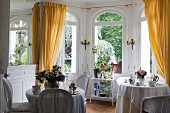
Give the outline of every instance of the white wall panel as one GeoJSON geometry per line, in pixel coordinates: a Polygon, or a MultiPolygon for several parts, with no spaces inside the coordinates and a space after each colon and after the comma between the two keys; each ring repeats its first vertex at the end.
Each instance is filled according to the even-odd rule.
{"type": "Polygon", "coordinates": [[[21,81],[17,82],[16,80],[14,83],[11,82],[13,89],[13,102],[21,102],[22,100],[23,95],[22,94],[23,91],[22,86],[23,86],[21,81]]]}
{"type": "Polygon", "coordinates": [[[8,74],[10,74],[10,76],[8,78],[12,85],[13,89],[13,102],[16,102],[27,101],[25,94],[25,93],[28,89],[32,88],[33,85],[35,85],[35,65],[23,65],[21,66],[12,66],[8,68],[8,74]]]}

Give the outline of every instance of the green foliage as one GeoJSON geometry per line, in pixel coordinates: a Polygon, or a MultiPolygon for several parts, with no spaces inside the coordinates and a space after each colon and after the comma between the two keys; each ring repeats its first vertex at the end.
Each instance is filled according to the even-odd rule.
{"type": "Polygon", "coordinates": [[[64,72],[71,72],[71,65],[69,64],[64,64],[64,72]]]}
{"type": "Polygon", "coordinates": [[[99,46],[95,46],[92,48],[92,52],[93,54],[97,53],[98,47],[99,46]]]}
{"type": "MultiPolygon", "coordinates": [[[[109,61],[110,59],[110,55],[108,51],[110,51],[110,48],[108,47],[104,47],[100,42],[98,46],[94,46],[92,49],[92,53],[95,54],[97,54],[97,62],[94,63],[94,68],[101,68],[103,63],[104,64],[106,65],[109,61]]],[[[105,45],[110,45],[108,43],[105,45]]]]}
{"type": "Polygon", "coordinates": [[[112,67],[109,63],[108,65],[104,66],[104,71],[109,72],[111,71],[112,67]]]}
{"type": "MultiPolygon", "coordinates": [[[[116,57],[117,62],[118,61],[122,61],[122,25],[118,25],[116,26],[99,26],[98,29],[98,39],[100,40],[104,40],[108,42],[113,46],[115,53],[114,53],[116,57]]],[[[105,13],[101,15],[97,18],[97,21],[118,21],[122,20],[122,17],[120,15],[113,13],[105,13]]]]}
{"type": "Polygon", "coordinates": [[[72,55],[72,27],[73,26],[67,25],[65,29],[65,56],[66,58],[70,58],[72,55]]]}
{"type": "Polygon", "coordinates": [[[27,63],[27,39],[25,38],[27,35],[26,31],[22,30],[15,33],[19,34],[18,35],[17,40],[14,51],[14,55],[13,53],[12,56],[14,59],[15,60],[9,63],[11,66],[18,65],[22,65],[27,63]]]}
{"type": "Polygon", "coordinates": [[[93,54],[97,54],[97,62],[94,63],[94,68],[97,68],[105,71],[106,72],[110,72],[112,68],[112,66],[113,65],[109,64],[110,58],[110,54],[107,54],[110,52],[106,52],[110,49],[106,47],[104,50],[103,46],[99,45],[101,46],[95,46],[92,48],[92,52],[93,54]]]}
{"type": "Polygon", "coordinates": [[[26,64],[27,62],[27,56],[28,54],[26,50],[22,55],[21,58],[21,62],[22,64],[26,64]]]}
{"type": "Polygon", "coordinates": [[[97,18],[96,21],[121,21],[122,19],[122,17],[118,14],[110,12],[106,12],[108,13],[104,13],[97,18]]]}

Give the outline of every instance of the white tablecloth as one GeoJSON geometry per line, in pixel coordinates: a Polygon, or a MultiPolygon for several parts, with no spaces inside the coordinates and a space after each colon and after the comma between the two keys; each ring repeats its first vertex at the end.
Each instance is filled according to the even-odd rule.
{"type": "Polygon", "coordinates": [[[167,84],[163,83],[157,83],[156,82],[155,87],[150,87],[147,83],[143,85],[139,86],[134,85],[129,83],[122,83],[124,82],[120,83],[119,81],[118,85],[119,85],[117,96],[117,102],[116,109],[116,113],[139,113],[140,111],[141,100],[145,97],[154,96],[159,96],[168,95],[170,94],[169,87],[167,84]]]}
{"type": "MultiPolygon", "coordinates": [[[[74,102],[73,107],[73,112],[71,113],[84,113],[84,102],[85,94],[84,90],[80,89],[82,88],[77,88],[76,92],[77,91],[80,93],[76,95],[72,95],[73,97],[73,104],[74,102]]],[[[31,106],[31,113],[39,113],[38,101],[39,95],[35,95],[32,93],[32,89],[30,89],[26,91],[26,96],[31,106]]],[[[64,89],[68,91],[68,86],[64,87],[60,88],[63,89],[64,89]]]]}

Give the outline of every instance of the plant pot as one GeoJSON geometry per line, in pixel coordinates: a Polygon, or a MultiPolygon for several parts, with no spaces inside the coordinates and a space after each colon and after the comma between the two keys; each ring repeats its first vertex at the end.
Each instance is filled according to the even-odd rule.
{"type": "Polygon", "coordinates": [[[100,97],[106,97],[106,93],[100,93],[100,97]]]}
{"type": "Polygon", "coordinates": [[[96,68],[92,70],[94,71],[94,77],[97,78],[98,78],[97,73],[100,73],[100,69],[96,68]]]}

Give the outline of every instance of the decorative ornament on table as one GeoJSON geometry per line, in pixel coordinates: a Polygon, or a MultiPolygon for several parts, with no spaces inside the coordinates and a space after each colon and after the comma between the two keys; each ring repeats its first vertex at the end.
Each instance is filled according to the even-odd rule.
{"type": "Polygon", "coordinates": [[[151,75],[149,82],[148,80],[148,85],[152,87],[154,87],[156,82],[160,79],[159,78],[157,75],[153,75],[152,77],[151,75]]]}
{"type": "Polygon", "coordinates": [[[129,80],[130,84],[134,84],[135,82],[135,78],[131,77],[129,80]]]}
{"type": "Polygon", "coordinates": [[[72,82],[69,87],[69,91],[71,94],[75,94],[75,90],[77,89],[77,85],[73,82],[72,82]]]}
{"type": "Polygon", "coordinates": [[[140,71],[139,69],[136,73],[135,71],[135,75],[137,75],[137,78],[141,85],[145,84],[144,83],[145,78],[144,80],[145,75],[147,75],[147,72],[143,70],[142,71],[140,67],[140,71]]]}
{"type": "Polygon", "coordinates": [[[154,83],[156,83],[159,79],[159,77],[158,76],[154,74],[153,79],[154,83]]]}
{"type": "Polygon", "coordinates": [[[54,65],[51,71],[47,71],[45,70],[37,74],[39,75],[35,76],[37,78],[35,79],[39,81],[39,83],[43,84],[44,82],[45,89],[52,88],[59,88],[59,84],[60,80],[62,82],[64,82],[65,78],[65,74],[64,76],[61,71],[61,67],[56,65],[54,65]]]}

